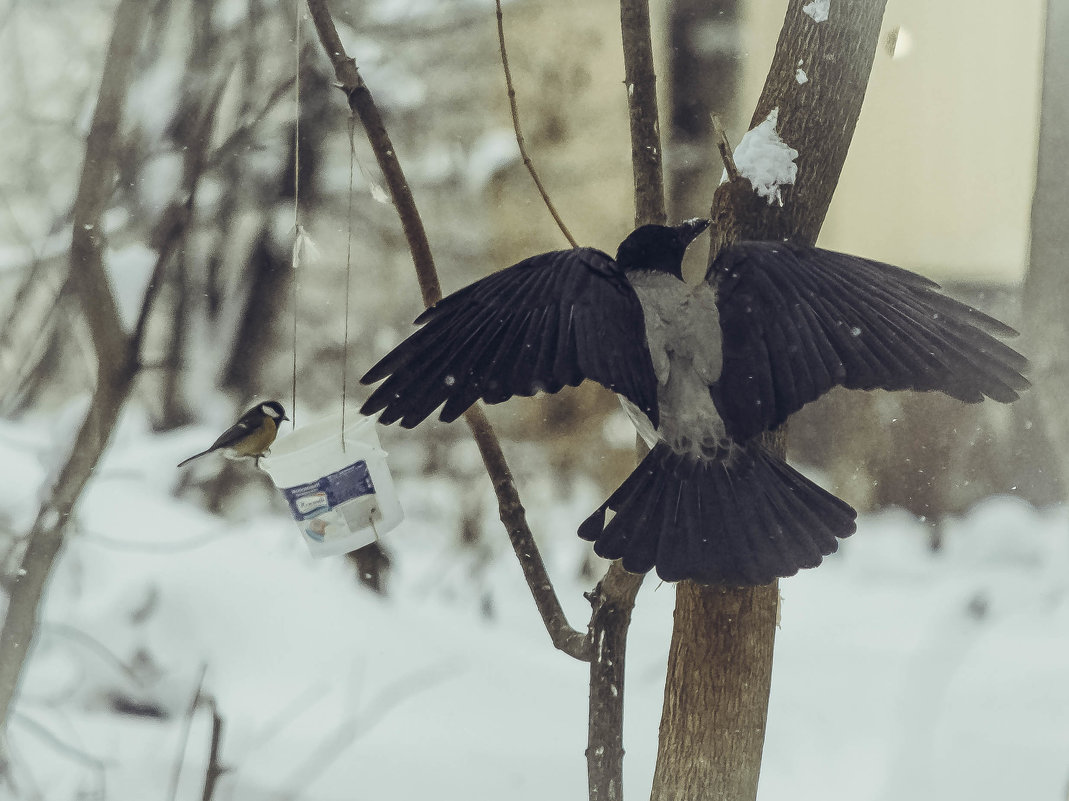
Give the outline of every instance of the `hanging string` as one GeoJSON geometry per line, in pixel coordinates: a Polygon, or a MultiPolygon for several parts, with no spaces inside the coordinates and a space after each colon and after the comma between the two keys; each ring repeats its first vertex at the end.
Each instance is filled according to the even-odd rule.
{"type": "Polygon", "coordinates": [[[300,91],[301,87],[300,75],[301,65],[301,0],[295,0],[295,62],[294,157],[294,224],[295,238],[293,254],[292,295],[293,318],[292,323],[292,377],[291,400],[291,427],[296,428],[297,359],[298,275],[297,269],[301,254],[303,234],[299,214],[299,198],[300,166],[299,152],[301,103],[300,91]]]}
{"type": "Polygon", "coordinates": [[[355,117],[350,114],[348,129],[350,152],[348,196],[346,271],[343,347],[342,356],[341,411],[341,445],[343,453],[345,452],[345,428],[349,332],[350,302],[353,210],[355,155],[355,117]]]}

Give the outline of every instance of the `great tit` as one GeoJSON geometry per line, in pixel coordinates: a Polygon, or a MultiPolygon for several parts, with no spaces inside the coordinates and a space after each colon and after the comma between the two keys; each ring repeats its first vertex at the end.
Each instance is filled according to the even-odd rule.
{"type": "Polygon", "coordinates": [[[448,295],[415,319],[421,327],[384,357],[361,379],[366,385],[385,379],[361,408],[366,415],[381,412],[380,423],[412,428],[445,403],[439,419],[452,422],[479,398],[490,404],[593,380],[616,392],[651,451],[616,491],[578,529],[580,537],[593,541],[595,552],[638,574],[654,568],[663,580],[691,579],[708,584],[758,585],[816,565],[855,529],[856,511],[769,453],[757,436],[782,425],[788,416],[833,388],[940,391],[970,404],[986,397],[1008,404],[1027,386],[1025,357],[996,339],[1017,333],[997,320],[941,294],[938,285],[914,273],[867,259],[789,242],[744,241],[725,247],[712,261],[703,282],[692,286],[682,280],[681,263],[686,248],[710,223],[697,218],[674,227],[647,225],[634,230],[621,244],[614,259],[598,249],[579,248],[536,255],[448,295]]]}
{"type": "Polygon", "coordinates": [[[235,424],[226,430],[209,448],[178,463],[178,468],[196,459],[221,449],[224,456],[231,459],[258,458],[266,454],[277,435],[279,422],[289,419],[280,403],[272,400],[258,404],[244,413],[235,424]]]}

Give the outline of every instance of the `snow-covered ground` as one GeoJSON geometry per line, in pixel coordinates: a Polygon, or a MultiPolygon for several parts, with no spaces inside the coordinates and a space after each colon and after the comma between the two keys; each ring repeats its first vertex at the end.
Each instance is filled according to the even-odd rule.
{"type": "MultiPolygon", "coordinates": [[[[210,715],[201,707],[187,729],[185,710],[201,676],[224,721],[222,757],[227,768],[215,797],[229,801],[361,799],[584,799],[586,667],[553,650],[542,628],[502,531],[487,514],[488,553],[466,554],[455,547],[456,489],[436,480],[405,480],[399,489],[411,517],[387,538],[396,563],[390,594],[385,600],[360,587],[345,559],[312,560],[280,507],[250,502],[243,520],[232,525],[172,496],[175,463],[213,438],[206,428],[153,438],[138,414],[128,414],[79,511],[77,527],[50,586],[38,642],[9,732],[9,756],[19,798],[164,801],[181,763],[177,799],[198,799],[210,735],[210,715]],[[164,719],[115,714],[118,697],[162,706],[164,719]]],[[[760,796],[763,801],[1065,800],[1069,769],[1069,523],[1065,510],[1038,512],[1010,499],[992,499],[948,526],[946,549],[933,557],[923,527],[901,512],[865,517],[855,535],[823,567],[782,582],[783,602],[760,796]]],[[[627,798],[649,797],[673,603],[673,588],[650,579],[640,594],[631,633],[627,682],[627,798]]],[[[574,626],[584,626],[588,609],[575,569],[586,546],[570,533],[597,500],[592,489],[557,507],[539,484],[521,486],[537,529],[546,532],[545,555],[574,626]]],[[[1,517],[23,531],[32,518],[56,426],[45,420],[16,425],[0,422],[1,517]]]]}

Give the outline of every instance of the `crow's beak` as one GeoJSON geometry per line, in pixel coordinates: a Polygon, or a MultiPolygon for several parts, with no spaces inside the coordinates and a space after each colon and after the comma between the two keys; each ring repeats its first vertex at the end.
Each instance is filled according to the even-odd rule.
{"type": "Polygon", "coordinates": [[[680,239],[684,245],[688,245],[709,227],[711,223],[710,219],[698,218],[694,218],[685,221],[676,227],[680,239]]]}

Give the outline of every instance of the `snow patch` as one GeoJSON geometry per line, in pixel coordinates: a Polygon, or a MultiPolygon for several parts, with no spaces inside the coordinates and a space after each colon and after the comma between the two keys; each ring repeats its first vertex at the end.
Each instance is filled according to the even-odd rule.
{"type": "Polygon", "coordinates": [[[391,202],[390,197],[386,190],[380,185],[376,183],[371,183],[369,189],[372,199],[381,204],[387,205],[391,202]]]}
{"type": "Polygon", "coordinates": [[[109,249],[106,254],[105,263],[111,287],[123,324],[127,331],[132,331],[138,318],[158,254],[141,242],[131,242],[117,249],[109,249]]]}
{"type": "Polygon", "coordinates": [[[520,155],[514,132],[503,128],[486,132],[475,141],[468,155],[468,163],[466,172],[470,188],[482,191],[500,171],[520,160],[520,155]]]}
{"type": "Polygon", "coordinates": [[[830,4],[830,0],[813,0],[803,7],[803,12],[811,17],[817,23],[823,22],[828,19],[830,4]]]}
{"type": "Polygon", "coordinates": [[[888,47],[892,60],[899,60],[906,57],[913,50],[913,36],[906,28],[899,26],[892,31],[888,38],[888,47]]]}
{"type": "MultiPolygon", "coordinates": [[[[767,199],[770,205],[774,202],[783,205],[781,186],[794,184],[797,174],[797,166],[795,162],[799,152],[783,143],[776,130],[779,108],[771,111],[764,121],[744,135],[734,152],[734,160],[741,175],[750,181],[758,195],[767,199]]],[[[726,170],[720,182],[727,181],[726,170]]]]}
{"type": "MultiPolygon", "coordinates": [[[[210,727],[203,707],[185,732],[184,711],[204,664],[204,685],[225,718],[222,759],[235,767],[220,778],[219,795],[231,801],[289,797],[323,801],[360,797],[535,800],[575,797],[585,785],[587,675],[550,646],[500,525],[474,443],[462,441],[451,455],[471,481],[419,473],[424,444],[391,431],[389,446],[408,467],[398,477],[409,518],[385,540],[395,567],[386,599],[359,586],[346,560],[312,560],[277,498],[257,495],[246,513],[220,519],[173,495],[176,462],[230,421],[221,404],[213,424],[153,436],[148,414],[131,403],[78,508],[78,529],[62,552],[41,611],[42,625],[9,728],[12,775],[34,778],[40,799],[105,797],[121,799],[157,798],[160,779],[181,768],[180,799],[199,797],[210,727]],[[467,513],[483,533],[477,549],[457,549],[449,542],[467,513]],[[108,701],[115,698],[156,703],[167,718],[118,714],[108,701]],[[37,734],[41,728],[96,761],[74,759],[37,734]]],[[[1063,798],[1069,738],[1069,639],[1069,508],[1038,511],[1014,498],[992,498],[945,524],[945,548],[933,555],[926,526],[901,509],[861,517],[858,532],[820,567],[782,581],[783,619],[778,637],[760,796],[767,801],[919,801],[1063,798]]],[[[625,731],[634,795],[648,794],[654,771],[675,591],[649,576],[640,593],[631,623],[625,731]]],[[[579,568],[590,548],[571,533],[603,496],[592,480],[583,478],[562,492],[535,448],[515,443],[523,488],[535,531],[546,532],[544,556],[570,621],[581,624],[589,613],[579,568]]],[[[80,422],[84,407],[1,420],[0,519],[25,524],[44,472],[37,459],[80,422]]]]}
{"type": "Polygon", "coordinates": [[[807,83],[809,79],[806,73],[803,69],[799,68],[796,70],[795,77],[796,81],[799,85],[807,83]]]}

